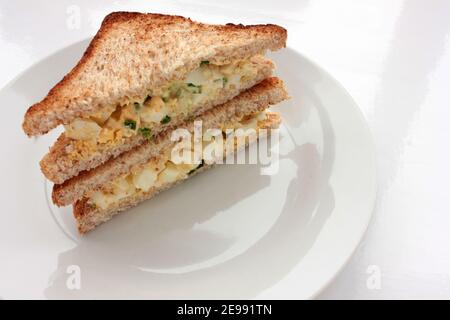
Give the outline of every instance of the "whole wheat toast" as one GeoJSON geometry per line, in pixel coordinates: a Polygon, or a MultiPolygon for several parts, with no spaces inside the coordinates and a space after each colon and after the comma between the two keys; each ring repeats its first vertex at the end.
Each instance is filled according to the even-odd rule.
{"type": "Polygon", "coordinates": [[[67,124],[75,119],[88,115],[116,102],[146,95],[151,88],[158,88],[169,81],[181,79],[185,74],[198,66],[201,61],[207,60],[214,64],[223,64],[236,59],[246,58],[270,50],[275,50],[285,47],[287,34],[284,28],[274,25],[257,25],[249,26],[229,24],[225,25],[214,25],[198,23],[186,18],[178,16],[124,12],[116,12],[107,16],[79,62],[59,83],[54,86],[43,100],[30,107],[26,113],[23,124],[23,129],[28,136],[43,134],[61,124],[67,124]]]}

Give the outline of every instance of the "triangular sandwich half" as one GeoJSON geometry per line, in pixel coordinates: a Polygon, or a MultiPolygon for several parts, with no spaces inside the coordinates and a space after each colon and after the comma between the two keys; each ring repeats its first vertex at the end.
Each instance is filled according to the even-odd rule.
{"type": "Polygon", "coordinates": [[[107,16],[80,61],[48,94],[42,101],[30,107],[25,116],[22,129],[30,136],[44,134],[59,125],[65,125],[65,131],[41,162],[42,171],[48,179],[58,184],[78,175],[82,171],[89,170],[145,142],[165,130],[176,127],[185,121],[229,100],[268,77],[272,72],[273,64],[261,55],[268,50],[276,50],[286,46],[286,29],[273,25],[244,26],[240,25],[211,25],[198,23],[182,17],[152,14],[117,12],[107,16]]]}

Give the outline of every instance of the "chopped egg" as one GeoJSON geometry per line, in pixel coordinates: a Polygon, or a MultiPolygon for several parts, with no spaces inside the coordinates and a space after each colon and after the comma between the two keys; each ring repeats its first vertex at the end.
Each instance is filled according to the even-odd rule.
{"type": "Polygon", "coordinates": [[[138,189],[140,189],[146,192],[152,187],[154,186],[157,180],[159,172],[164,169],[164,165],[160,165],[151,163],[151,164],[146,166],[142,169],[134,173],[133,174],[132,178],[134,186],[138,189]]]}
{"type": "Polygon", "coordinates": [[[128,176],[120,177],[111,182],[107,187],[108,191],[103,193],[101,190],[96,191],[90,196],[90,200],[97,206],[98,206],[102,209],[106,209],[110,205],[116,202],[121,199],[131,195],[135,192],[135,188],[128,178],[128,176]]]}
{"type": "MultiPolygon", "coordinates": [[[[78,119],[66,126],[66,136],[75,140],[87,140],[94,141],[95,145],[88,147],[91,153],[97,152],[100,145],[122,143],[123,139],[139,134],[143,135],[148,133],[155,124],[166,125],[173,119],[182,115],[189,116],[197,106],[214,99],[223,88],[232,89],[239,89],[243,81],[255,75],[257,71],[256,65],[249,60],[242,60],[229,63],[225,65],[202,64],[196,69],[186,75],[185,79],[175,81],[162,88],[157,88],[151,98],[145,97],[125,98],[121,104],[108,106],[89,116],[89,119],[78,119]]],[[[70,157],[81,158],[85,157],[86,147],[74,145],[70,157]]]]}
{"type": "Polygon", "coordinates": [[[255,118],[256,118],[257,121],[263,121],[267,119],[267,115],[265,111],[261,111],[263,112],[258,113],[255,118]]]}
{"type": "Polygon", "coordinates": [[[133,185],[130,182],[127,178],[129,177],[123,177],[118,179],[117,179],[112,182],[112,185],[114,193],[115,194],[119,195],[120,197],[125,196],[129,194],[134,191],[133,185]]]}
{"type": "Polygon", "coordinates": [[[106,195],[102,192],[100,191],[95,191],[91,196],[90,200],[97,206],[104,210],[105,209],[111,204],[114,202],[115,197],[112,195],[106,195]]]}
{"type": "MultiPolygon", "coordinates": [[[[93,192],[89,197],[89,201],[103,209],[123,198],[141,192],[147,192],[153,187],[160,187],[186,178],[192,171],[196,169],[204,163],[209,164],[216,162],[223,155],[219,154],[215,154],[216,149],[226,151],[218,145],[224,141],[213,137],[218,133],[215,130],[205,131],[201,150],[192,150],[193,146],[190,143],[188,148],[182,150],[191,156],[186,158],[192,160],[176,163],[172,161],[170,148],[161,153],[157,160],[153,159],[147,164],[133,167],[130,174],[125,175],[115,179],[101,190],[93,192]]],[[[223,128],[242,128],[245,135],[252,134],[246,129],[258,129],[258,121],[262,121],[266,119],[266,112],[261,112],[237,122],[228,124],[223,128]]]]}
{"type": "Polygon", "coordinates": [[[169,114],[169,110],[166,106],[164,102],[161,97],[152,97],[143,107],[140,111],[140,116],[143,121],[143,122],[150,123],[154,122],[158,123],[161,122],[163,118],[169,114]]]}
{"type": "Polygon", "coordinates": [[[66,137],[77,140],[96,140],[102,128],[95,122],[91,120],[76,119],[71,123],[65,126],[65,133],[66,137]]]}
{"type": "Polygon", "coordinates": [[[100,125],[104,124],[106,121],[111,115],[115,110],[117,108],[113,105],[110,105],[110,106],[103,108],[99,111],[91,115],[90,118],[91,119],[100,125]]]}
{"type": "Polygon", "coordinates": [[[166,168],[159,174],[158,179],[158,185],[161,185],[171,183],[186,177],[186,173],[180,168],[176,165],[169,161],[170,162],[167,162],[166,168]]]}
{"type": "Polygon", "coordinates": [[[205,75],[206,75],[201,69],[203,68],[199,68],[193,71],[188,74],[185,80],[186,83],[191,83],[195,85],[201,85],[205,83],[205,75]]]}
{"type": "Polygon", "coordinates": [[[228,79],[226,85],[226,86],[231,87],[235,87],[233,88],[238,89],[240,88],[241,76],[239,75],[231,75],[231,76],[226,79],[228,79]]]}

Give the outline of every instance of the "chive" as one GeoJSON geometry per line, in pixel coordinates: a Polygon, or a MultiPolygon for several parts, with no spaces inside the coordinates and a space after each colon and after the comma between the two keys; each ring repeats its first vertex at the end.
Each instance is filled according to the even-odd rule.
{"type": "Polygon", "coordinates": [[[151,131],[150,129],[145,127],[142,127],[138,129],[139,134],[141,134],[144,138],[149,139],[151,138],[151,131]]]}
{"type": "Polygon", "coordinates": [[[170,122],[171,121],[171,117],[168,115],[167,115],[161,120],[161,124],[166,124],[170,122]]]}
{"type": "Polygon", "coordinates": [[[200,85],[196,85],[192,83],[187,83],[188,88],[192,88],[189,90],[194,94],[201,94],[202,92],[202,86],[200,85]]]}
{"type": "Polygon", "coordinates": [[[226,83],[227,85],[228,79],[224,77],[221,78],[213,80],[215,81],[213,82],[219,83],[217,82],[222,82],[223,87],[225,87],[226,83]]]}
{"type": "Polygon", "coordinates": [[[207,60],[203,60],[202,62],[201,60],[200,66],[207,65],[209,64],[209,61],[207,60]]]}
{"type": "Polygon", "coordinates": [[[133,130],[137,129],[136,128],[136,121],[130,119],[126,119],[124,122],[124,126],[129,128],[133,130]]]}
{"type": "Polygon", "coordinates": [[[135,111],[139,111],[141,106],[138,102],[134,102],[134,107],[135,111]]]}
{"type": "Polygon", "coordinates": [[[164,103],[168,102],[169,98],[167,97],[162,97],[163,102],[166,102],[164,103]]]}

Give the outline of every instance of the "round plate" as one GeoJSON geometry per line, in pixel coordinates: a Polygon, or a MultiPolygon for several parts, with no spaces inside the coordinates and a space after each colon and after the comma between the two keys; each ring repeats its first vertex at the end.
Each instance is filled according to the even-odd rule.
{"type": "Polygon", "coordinates": [[[76,232],[70,208],[55,208],[50,201],[51,184],[46,182],[39,169],[39,161],[60,133],[61,128],[39,138],[28,139],[20,128],[27,107],[42,98],[47,92],[79,59],[87,44],[88,39],[60,51],[36,64],[18,77],[0,92],[0,99],[4,115],[2,130],[2,179],[1,183],[2,207],[0,218],[0,298],[219,298],[312,298],[333,279],[355,250],[369,222],[376,194],[376,177],[373,145],[369,131],[361,112],[343,88],[323,70],[300,54],[288,48],[270,56],[278,66],[277,74],[284,80],[292,99],[272,108],[282,114],[283,122],[277,147],[279,156],[269,169],[261,165],[224,165],[197,176],[149,201],[114,218],[86,236],[80,237],[76,232]]]}

